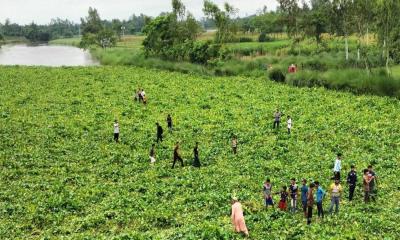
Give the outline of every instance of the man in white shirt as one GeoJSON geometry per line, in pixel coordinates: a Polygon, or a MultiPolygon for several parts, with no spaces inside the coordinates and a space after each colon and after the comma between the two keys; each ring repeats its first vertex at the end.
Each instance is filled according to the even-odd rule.
{"type": "Polygon", "coordinates": [[[290,136],[291,132],[292,124],[292,120],[290,116],[288,116],[287,126],[288,130],[288,133],[290,136]]]}
{"type": "Polygon", "coordinates": [[[333,171],[334,171],[334,180],[340,180],[341,163],[342,154],[338,152],[337,157],[335,160],[333,171]]]}
{"type": "Polygon", "coordinates": [[[114,140],[117,144],[119,141],[119,125],[117,120],[115,120],[114,127],[114,140]]]}

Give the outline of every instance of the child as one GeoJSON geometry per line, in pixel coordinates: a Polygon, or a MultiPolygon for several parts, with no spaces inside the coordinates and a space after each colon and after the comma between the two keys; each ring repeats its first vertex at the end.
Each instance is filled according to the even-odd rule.
{"type": "Polygon", "coordinates": [[[301,192],[301,196],[303,211],[305,217],[307,217],[307,198],[308,188],[306,184],[307,184],[307,180],[305,179],[303,179],[302,182],[301,192]]]}
{"type": "Polygon", "coordinates": [[[119,141],[119,127],[118,120],[115,120],[114,127],[114,140],[117,144],[119,141]]]}
{"type": "Polygon", "coordinates": [[[173,128],[172,118],[170,114],[168,114],[167,119],[167,125],[170,132],[171,130],[172,132],[173,128]]]}
{"type": "Polygon", "coordinates": [[[282,190],[280,194],[281,194],[281,200],[280,198],[279,206],[278,206],[282,211],[286,211],[287,209],[287,202],[288,196],[287,187],[285,186],[283,186],[282,190]]]}
{"type": "Polygon", "coordinates": [[[150,151],[150,163],[153,164],[156,162],[155,155],[155,144],[152,144],[152,147],[150,151]]]}
{"type": "Polygon", "coordinates": [[[315,182],[316,188],[316,200],[318,215],[319,219],[320,217],[324,218],[323,204],[323,200],[326,193],[325,192],[320,185],[321,184],[317,181],[315,182]]]}
{"type": "Polygon", "coordinates": [[[287,126],[288,130],[288,133],[290,136],[291,132],[292,124],[292,120],[290,116],[288,116],[287,126]]]}
{"type": "Polygon", "coordinates": [[[364,202],[367,203],[369,202],[370,198],[370,183],[372,179],[372,177],[369,173],[369,171],[368,169],[364,169],[363,181],[364,197],[364,202]]]}
{"type": "Polygon", "coordinates": [[[193,150],[194,155],[194,159],[193,166],[199,168],[201,167],[201,164],[199,158],[199,145],[198,147],[199,143],[197,141],[196,144],[193,150]]]}
{"type": "Polygon", "coordinates": [[[296,179],[294,178],[291,179],[291,184],[289,188],[289,191],[291,199],[291,210],[293,213],[296,212],[297,208],[297,203],[298,187],[296,183],[296,179]]]}
{"type": "Polygon", "coordinates": [[[265,202],[266,208],[268,208],[268,206],[272,206],[273,209],[274,205],[272,197],[272,184],[270,183],[270,179],[267,179],[265,183],[264,182],[263,190],[265,202]]]}
{"type": "Polygon", "coordinates": [[[236,155],[237,153],[237,148],[238,140],[236,136],[234,136],[232,140],[232,149],[234,154],[236,155]]]}
{"type": "Polygon", "coordinates": [[[309,188],[307,196],[307,208],[308,206],[307,213],[307,225],[310,225],[311,223],[312,218],[312,214],[314,203],[314,190],[315,184],[313,183],[312,182],[309,186],[309,188]]]}

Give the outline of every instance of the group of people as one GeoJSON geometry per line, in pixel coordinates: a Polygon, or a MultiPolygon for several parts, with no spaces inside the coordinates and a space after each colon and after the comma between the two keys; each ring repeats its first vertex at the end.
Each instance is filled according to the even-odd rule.
{"type": "MultiPolygon", "coordinates": [[[[290,202],[290,212],[297,212],[297,206],[298,196],[301,196],[302,207],[304,214],[307,218],[307,223],[310,224],[312,217],[312,212],[314,204],[317,205],[318,217],[324,218],[324,212],[322,202],[326,194],[326,193],[318,181],[312,181],[308,186],[306,178],[302,180],[302,186],[299,188],[296,183],[296,179],[292,178],[289,187],[283,186],[280,192],[275,194],[280,194],[280,200],[278,204],[279,209],[286,211],[288,208],[288,202],[290,202]]],[[[332,213],[335,207],[335,213],[339,212],[340,199],[341,199],[343,192],[343,188],[340,182],[341,159],[342,155],[338,154],[335,160],[333,183],[331,185],[329,189],[331,204],[330,203],[329,213],[332,213]]],[[[364,199],[365,203],[369,202],[371,198],[374,202],[376,198],[376,189],[377,177],[371,165],[369,165],[368,168],[363,170],[363,181],[364,199]]],[[[349,187],[349,193],[348,200],[353,202],[357,181],[357,173],[353,164],[346,180],[349,187]]],[[[272,185],[270,179],[267,179],[263,186],[263,193],[266,207],[270,206],[274,207],[272,185]]]]}
{"type": "MultiPolygon", "coordinates": [[[[269,178],[264,182],[263,189],[263,193],[266,209],[270,206],[274,207],[273,195],[279,195],[280,199],[278,204],[278,208],[283,211],[297,212],[298,208],[298,197],[300,196],[303,214],[307,219],[307,224],[311,224],[314,205],[316,205],[318,218],[324,218],[324,214],[323,201],[326,195],[326,191],[322,187],[319,181],[312,181],[307,186],[307,180],[303,178],[301,187],[297,187],[296,179],[292,177],[289,187],[283,185],[279,192],[272,193],[273,185],[269,178]]],[[[342,155],[339,153],[335,159],[332,178],[333,182],[329,188],[330,202],[329,213],[332,214],[335,207],[335,213],[339,213],[340,200],[343,194],[343,188],[341,184],[341,167],[342,155]]],[[[363,181],[364,199],[365,203],[376,199],[376,189],[377,177],[370,164],[369,168],[363,170],[363,181]]],[[[232,201],[232,223],[236,231],[249,235],[248,230],[245,223],[242,206],[238,199],[235,196],[232,201]]],[[[160,123],[156,123],[156,142],[152,144],[149,156],[151,165],[156,162],[156,144],[163,141],[163,137],[164,131],[160,123]]],[[[357,182],[357,173],[353,164],[346,180],[349,187],[349,201],[353,200],[357,182]]],[[[180,143],[176,142],[173,152],[173,162],[172,167],[173,169],[178,161],[181,165],[184,168],[184,163],[180,151],[180,143]]],[[[281,119],[284,115],[278,108],[273,116],[273,129],[280,129],[281,119]]],[[[199,156],[199,143],[196,141],[193,151],[193,167],[201,167],[199,156]]],[[[135,101],[146,103],[146,95],[143,89],[138,89],[135,95],[135,101]]],[[[233,154],[236,155],[238,151],[238,137],[233,135],[231,144],[233,154]]],[[[119,123],[115,119],[114,126],[114,141],[119,143],[119,123]]],[[[168,131],[173,132],[173,123],[171,115],[169,113],[166,119],[168,131]]],[[[287,131],[290,136],[293,124],[292,119],[289,115],[287,118],[287,131]]]]}
{"type": "Polygon", "coordinates": [[[134,94],[134,99],[140,103],[143,103],[145,106],[147,103],[147,97],[145,92],[144,89],[142,89],[138,88],[136,92],[134,94]]]}
{"type": "MultiPolygon", "coordinates": [[[[273,128],[276,129],[276,128],[279,129],[280,127],[281,119],[284,115],[278,108],[274,114],[274,119],[273,128]]],[[[291,130],[293,125],[293,122],[291,116],[288,116],[287,119],[287,131],[289,135],[291,134],[291,130]]]]}
{"type": "MultiPolygon", "coordinates": [[[[291,178],[289,187],[283,185],[279,192],[273,192],[273,185],[269,178],[264,182],[263,189],[263,195],[266,208],[270,206],[274,209],[274,204],[273,195],[279,195],[280,199],[278,204],[278,208],[283,211],[289,211],[293,213],[296,213],[298,209],[298,199],[300,196],[302,211],[309,226],[312,222],[314,205],[316,205],[318,218],[323,219],[324,217],[324,212],[323,201],[327,193],[323,188],[319,181],[312,181],[308,185],[306,179],[302,179],[302,185],[298,186],[295,178],[291,178]]],[[[333,172],[334,176],[332,178],[333,182],[330,186],[328,192],[330,196],[330,206],[328,212],[331,214],[339,212],[339,207],[341,199],[343,196],[343,188],[340,177],[342,154],[338,153],[336,157],[333,172]]],[[[371,164],[367,168],[363,170],[363,180],[364,202],[367,203],[371,200],[376,201],[377,185],[377,176],[371,164]]],[[[233,225],[236,232],[240,233],[240,232],[248,236],[249,232],[246,226],[242,208],[242,206],[236,197],[233,197],[232,202],[232,212],[231,216],[233,225]]],[[[349,190],[348,201],[353,201],[358,179],[356,170],[354,165],[351,165],[351,169],[347,176],[346,180],[349,190]]]]}

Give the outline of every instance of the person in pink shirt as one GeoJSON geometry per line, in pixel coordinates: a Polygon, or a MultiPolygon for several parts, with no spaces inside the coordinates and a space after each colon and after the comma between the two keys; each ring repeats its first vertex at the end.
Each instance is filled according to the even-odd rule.
{"type": "Polygon", "coordinates": [[[243,233],[247,236],[249,236],[248,230],[246,226],[241,203],[239,202],[237,198],[233,198],[232,201],[232,212],[231,216],[232,220],[232,223],[237,233],[243,233]]]}

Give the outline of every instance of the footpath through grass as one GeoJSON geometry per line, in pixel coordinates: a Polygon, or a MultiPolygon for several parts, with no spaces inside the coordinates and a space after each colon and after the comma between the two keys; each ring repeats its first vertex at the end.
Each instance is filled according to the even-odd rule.
{"type": "MultiPolygon", "coordinates": [[[[358,96],[319,89],[299,89],[262,80],[239,77],[212,78],[136,68],[114,67],[60,68],[0,67],[0,171],[0,239],[241,239],[232,230],[230,223],[230,197],[235,193],[241,200],[252,239],[384,239],[399,239],[400,228],[397,221],[400,217],[398,176],[400,149],[400,134],[399,101],[389,98],[358,96]],[[261,189],[266,177],[272,178],[275,193],[293,177],[319,180],[326,189],[330,183],[333,159],[338,150],[343,153],[343,176],[352,164],[356,164],[359,178],[354,204],[343,199],[339,215],[327,218],[308,227],[301,213],[293,215],[276,210],[264,210],[261,189]],[[370,163],[374,164],[379,180],[379,196],[377,204],[363,205],[360,171],[370,163]],[[157,163],[153,167],[149,165],[148,153],[155,136],[155,122],[161,122],[165,129],[165,119],[168,113],[172,114],[176,127],[174,133],[166,133],[164,143],[157,145],[157,163]],[[171,170],[173,144],[180,140],[186,165],[191,164],[193,143],[200,141],[200,158],[203,165],[200,170],[188,166],[171,170]],[[272,115],[277,106],[294,120],[293,136],[289,137],[284,129],[278,132],[272,130],[272,115]],[[132,91],[139,86],[145,89],[149,99],[147,108],[132,102],[132,91]],[[112,143],[113,121],[119,118],[122,143],[112,143]],[[230,138],[234,133],[239,137],[239,155],[233,156],[230,150],[230,138]]],[[[329,200],[325,199],[323,207],[328,208],[329,200]]]]}

